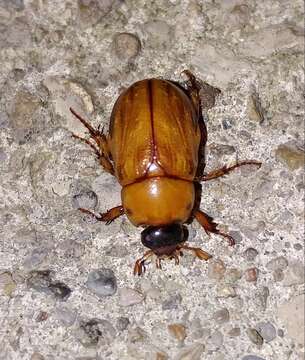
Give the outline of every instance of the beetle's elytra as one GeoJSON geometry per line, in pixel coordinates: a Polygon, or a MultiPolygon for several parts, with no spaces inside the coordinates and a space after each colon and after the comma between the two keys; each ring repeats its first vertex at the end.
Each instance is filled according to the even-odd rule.
{"type": "Polygon", "coordinates": [[[95,152],[104,170],[115,176],[122,187],[121,194],[122,204],[98,216],[86,209],[81,210],[108,224],[123,214],[136,226],[144,227],[141,237],[142,244],[150,249],[135,263],[134,274],[141,275],[145,269],[145,261],[155,253],[157,267],[161,269],[161,259],[172,258],[178,263],[183,250],[190,250],[200,259],[208,260],[211,256],[204,251],[187,245],[188,231],[186,225],[195,218],[207,232],[222,235],[232,246],[234,242],[232,237],[220,231],[213,219],[199,209],[201,193],[201,182],[218,178],[238,167],[249,164],[260,166],[260,162],[252,160],[239,162],[229,168],[225,166],[209,173],[204,173],[205,164],[204,149],[207,138],[207,132],[202,116],[199,92],[200,84],[191,72],[184,71],[188,79],[185,87],[171,81],[158,79],[146,79],[133,84],[119,96],[113,108],[108,135],[95,129],[72,109],[69,110],[84,124],[90,134],[90,139],[75,137],[88,144],[95,152]]]}

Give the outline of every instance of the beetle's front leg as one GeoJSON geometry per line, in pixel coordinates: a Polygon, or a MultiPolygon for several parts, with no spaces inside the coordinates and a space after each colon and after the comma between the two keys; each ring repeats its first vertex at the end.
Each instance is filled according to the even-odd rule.
{"type": "Polygon", "coordinates": [[[124,210],[123,206],[120,205],[111,209],[104,213],[99,213],[101,214],[97,215],[91,211],[86,209],[80,208],[78,209],[84,213],[89,214],[95,218],[99,221],[106,222],[106,225],[110,224],[113,221],[117,218],[124,214],[124,210]]]}
{"type": "Polygon", "coordinates": [[[229,235],[220,231],[221,230],[217,229],[218,224],[213,221],[213,218],[206,214],[200,210],[197,210],[194,215],[196,219],[201,225],[203,227],[207,234],[212,233],[220,235],[225,238],[228,242],[231,247],[235,244],[235,240],[229,235]]]}
{"type": "Polygon", "coordinates": [[[202,181],[207,181],[218,178],[224,176],[235,169],[242,166],[247,165],[254,165],[260,168],[262,163],[258,161],[254,160],[244,160],[246,161],[242,161],[238,162],[232,166],[228,167],[226,165],[219,169],[215,170],[212,171],[207,174],[204,174],[197,180],[202,181]]]}
{"type": "Polygon", "coordinates": [[[80,137],[77,135],[73,134],[74,137],[82,141],[90,146],[94,151],[98,158],[100,163],[104,169],[104,170],[113,175],[114,175],[114,169],[110,159],[111,157],[106,136],[104,135],[103,130],[97,130],[92,127],[89,122],[84,119],[71,108],[70,109],[71,113],[88,129],[90,136],[94,141],[96,143],[97,147],[93,144],[87,139],[80,137]]]}

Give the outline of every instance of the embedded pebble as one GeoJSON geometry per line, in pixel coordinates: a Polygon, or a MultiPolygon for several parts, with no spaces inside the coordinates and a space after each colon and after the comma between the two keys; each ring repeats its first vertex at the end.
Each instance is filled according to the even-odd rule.
{"type": "Polygon", "coordinates": [[[28,279],[27,280],[27,286],[39,292],[45,293],[49,295],[54,295],[56,299],[62,300],[66,300],[70,295],[72,290],[65,284],[61,282],[57,281],[53,281],[51,278],[51,270],[45,270],[41,271],[31,271],[28,279]]]}
{"type": "Polygon", "coordinates": [[[245,270],[245,277],[246,281],[251,282],[255,282],[257,281],[258,273],[259,273],[258,269],[254,267],[255,268],[250,268],[245,270]]]}
{"type": "Polygon", "coordinates": [[[179,342],[183,342],[186,337],[186,329],[184,325],[176,323],[177,324],[172,324],[168,325],[168,330],[170,334],[171,335],[176,338],[179,342]]]}
{"type": "Polygon", "coordinates": [[[108,320],[94,318],[88,321],[81,321],[78,328],[75,330],[74,334],[77,339],[83,346],[87,348],[99,346],[108,345],[114,340],[116,333],[115,329],[108,320]]]}
{"type": "Polygon", "coordinates": [[[304,309],[305,295],[303,294],[290,299],[290,300],[278,306],[277,311],[277,315],[281,322],[283,322],[287,331],[289,336],[302,346],[304,346],[304,328],[305,330],[304,321],[304,309]]]}
{"type": "Polygon", "coordinates": [[[224,278],[225,282],[229,284],[233,284],[237,282],[242,276],[242,271],[236,268],[229,268],[225,273],[224,278]]]}
{"type": "Polygon", "coordinates": [[[31,356],[30,360],[45,360],[45,357],[41,354],[37,352],[34,352],[31,356]]]}
{"type": "Polygon", "coordinates": [[[150,35],[149,36],[148,41],[150,46],[156,48],[160,47],[164,47],[167,43],[167,46],[172,40],[172,30],[169,24],[168,25],[165,21],[159,20],[154,20],[146,23],[144,27],[146,32],[150,35]]]}
{"type": "Polygon", "coordinates": [[[118,331],[122,331],[126,330],[130,323],[130,320],[126,317],[120,317],[117,319],[116,326],[116,327],[118,331]]]}
{"type": "Polygon", "coordinates": [[[16,282],[14,281],[11,273],[9,272],[5,272],[1,274],[0,275],[0,293],[3,295],[7,296],[11,296],[15,290],[17,286],[16,282]]]}
{"type": "Polygon", "coordinates": [[[207,340],[207,345],[206,343],[207,348],[211,351],[215,351],[220,348],[223,344],[223,339],[224,341],[223,335],[219,330],[215,330],[207,340]]]}
{"type": "Polygon", "coordinates": [[[182,297],[179,293],[171,296],[162,303],[162,310],[171,310],[178,309],[178,308],[182,301],[182,297]]]}
{"type": "Polygon", "coordinates": [[[286,286],[298,285],[303,284],[305,280],[304,263],[299,261],[292,261],[289,266],[285,272],[284,277],[283,285],[286,286]]]}
{"type": "Polygon", "coordinates": [[[77,315],[74,311],[67,307],[57,307],[55,311],[55,315],[58,320],[65,326],[67,327],[71,326],[75,323],[77,316],[77,315]]]}
{"type": "Polygon", "coordinates": [[[272,275],[275,282],[279,282],[283,280],[284,278],[284,274],[283,270],[279,269],[277,269],[273,271],[272,275]]]}
{"type": "Polygon", "coordinates": [[[269,322],[263,322],[256,325],[256,329],[265,342],[269,342],[276,338],[276,330],[274,326],[269,322]]]}
{"type": "Polygon", "coordinates": [[[296,144],[292,143],[287,143],[279,146],[276,150],[276,157],[281,161],[291,170],[296,170],[303,167],[304,165],[304,151],[299,148],[296,144]]]}
{"type": "Polygon", "coordinates": [[[136,35],[129,33],[118,33],[114,38],[113,43],[114,51],[117,57],[121,60],[130,60],[136,57],[140,51],[141,47],[140,41],[136,35]]]}
{"type": "Polygon", "coordinates": [[[222,324],[228,322],[230,320],[230,316],[229,312],[227,308],[223,308],[223,309],[218,310],[213,314],[213,318],[217,323],[222,324]]]}
{"type": "Polygon", "coordinates": [[[101,269],[91,271],[88,276],[88,278],[85,284],[89,290],[96,294],[99,297],[111,296],[112,295],[117,291],[117,281],[114,272],[110,269],[105,268],[101,268],[101,269]]]}
{"type": "Polygon", "coordinates": [[[266,265],[267,269],[272,270],[284,270],[286,269],[288,265],[288,261],[285,257],[281,256],[276,258],[275,258],[269,261],[266,265]]]}
{"type": "Polygon", "coordinates": [[[135,290],[128,287],[124,287],[120,289],[119,290],[119,303],[120,305],[125,307],[134,305],[140,303],[144,300],[144,295],[141,293],[135,290]]]}
{"type": "Polygon", "coordinates": [[[228,336],[231,337],[235,337],[240,336],[241,332],[240,328],[239,327],[235,327],[235,328],[230,329],[228,333],[228,336]]]}
{"type": "Polygon", "coordinates": [[[258,254],[258,251],[256,249],[252,248],[247,248],[244,253],[245,258],[249,261],[254,261],[258,254]]]}
{"type": "Polygon", "coordinates": [[[247,330],[247,334],[250,340],[255,344],[259,346],[261,346],[263,343],[263,339],[261,335],[260,335],[256,329],[252,328],[248,328],[247,330]]]}
{"type": "Polygon", "coordinates": [[[178,353],[173,359],[176,360],[200,360],[201,358],[201,356],[205,349],[205,347],[203,344],[199,343],[195,343],[187,347],[182,348],[178,353]]]}
{"type": "Polygon", "coordinates": [[[242,360],[265,360],[265,359],[255,355],[247,355],[243,357],[242,360]]]}
{"type": "Polygon", "coordinates": [[[222,298],[236,297],[237,295],[235,288],[231,286],[227,285],[219,285],[217,288],[217,297],[222,298]]]}
{"type": "Polygon", "coordinates": [[[208,264],[208,277],[211,279],[216,280],[218,281],[222,279],[225,273],[226,269],[225,265],[224,264],[221,260],[210,260],[208,264]]]}
{"type": "Polygon", "coordinates": [[[96,206],[98,201],[97,196],[92,190],[83,190],[83,191],[79,193],[74,195],[72,199],[72,203],[74,208],[79,209],[77,208],[90,209],[95,209],[96,206]]]}

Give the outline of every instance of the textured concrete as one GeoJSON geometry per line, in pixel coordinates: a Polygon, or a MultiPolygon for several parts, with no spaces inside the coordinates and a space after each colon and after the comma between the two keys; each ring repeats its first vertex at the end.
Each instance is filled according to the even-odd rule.
{"type": "Polygon", "coordinates": [[[303,239],[304,217],[302,172],[304,163],[303,51],[303,5],[301,1],[193,0],[78,0],[0,0],[0,128],[1,225],[0,270],[0,360],[184,359],[229,360],[304,360],[304,250],[303,239]],[[121,90],[137,80],[149,77],[161,77],[179,81],[181,70],[191,69],[199,78],[222,90],[215,106],[205,114],[209,135],[207,151],[207,169],[213,169],[240,159],[256,159],[264,163],[259,171],[248,166],[220,179],[204,184],[201,207],[237,240],[237,246],[229,247],[219,236],[208,237],[195,221],[190,227],[190,242],[214,255],[207,264],[186,254],[178,267],[172,262],[164,262],[162,272],[152,262],[142,278],[132,276],[133,263],[143,252],[138,230],[123,217],[107,226],[78,211],[79,206],[101,212],[120,203],[120,189],[114,178],[104,172],[89,147],[71,138],[71,131],[83,136],[85,130],[69,113],[70,106],[88,118],[94,126],[103,125],[107,128],[112,107],[121,90]]]}

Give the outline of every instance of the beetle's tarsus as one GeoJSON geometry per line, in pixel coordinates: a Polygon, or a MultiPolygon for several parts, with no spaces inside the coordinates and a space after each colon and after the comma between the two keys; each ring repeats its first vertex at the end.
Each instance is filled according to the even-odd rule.
{"type": "Polygon", "coordinates": [[[115,219],[124,214],[124,210],[122,206],[118,206],[109,210],[105,213],[99,213],[99,215],[97,215],[93,212],[89,210],[83,208],[79,208],[80,211],[84,213],[88,214],[94,217],[96,220],[104,222],[108,225],[115,220],[115,219]]]}
{"type": "Polygon", "coordinates": [[[225,233],[220,231],[217,227],[218,227],[218,223],[214,222],[213,218],[206,214],[202,211],[201,210],[197,210],[194,215],[196,219],[204,229],[207,234],[212,233],[217,234],[225,238],[228,242],[231,247],[235,244],[235,240],[229,235],[225,233]]]}
{"type": "Polygon", "coordinates": [[[207,174],[205,174],[201,177],[200,177],[199,181],[207,181],[221,177],[226,175],[230,172],[239,167],[246,165],[254,165],[259,167],[257,168],[260,168],[262,164],[261,162],[254,160],[244,160],[246,161],[242,161],[238,162],[232,166],[228,167],[226,165],[219,169],[215,170],[212,171],[207,174]]]}
{"type": "Polygon", "coordinates": [[[139,276],[146,272],[145,261],[154,254],[152,250],[150,250],[145,253],[144,254],[140,259],[136,260],[134,267],[133,275],[137,275],[139,276]]]}
{"type": "Polygon", "coordinates": [[[103,132],[104,126],[100,132],[100,125],[98,130],[94,129],[87,121],[78,114],[71,108],[70,109],[71,112],[88,130],[91,138],[93,139],[97,146],[97,148],[88,140],[77,135],[73,134],[74,137],[84,142],[94,149],[94,151],[98,158],[100,163],[104,169],[104,170],[113,175],[114,175],[114,170],[113,165],[110,159],[110,153],[108,147],[107,139],[103,132]]]}

